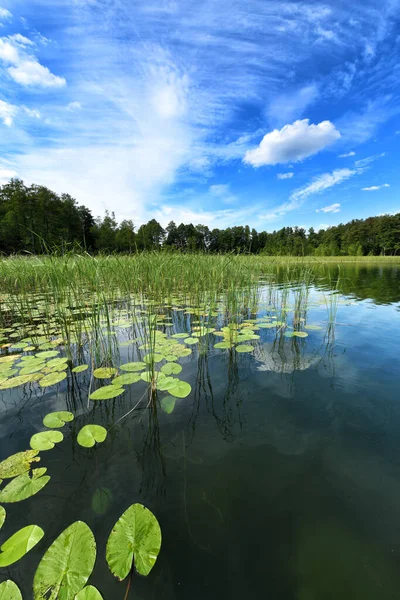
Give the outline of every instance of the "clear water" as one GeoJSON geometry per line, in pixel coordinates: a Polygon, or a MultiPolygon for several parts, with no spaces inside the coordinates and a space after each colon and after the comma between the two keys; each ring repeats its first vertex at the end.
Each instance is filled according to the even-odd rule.
{"type": "MultiPolygon", "coordinates": [[[[86,372],[44,392],[33,386],[0,392],[1,458],[28,447],[31,435],[43,429],[42,418],[52,410],[72,410],[76,419],[62,429],[65,440],[53,450],[42,453],[41,466],[47,466],[52,480],[37,496],[7,507],[7,518],[1,534],[2,542],[23,525],[38,524],[46,531],[41,543],[15,565],[1,570],[0,579],[12,578],[20,585],[24,598],[31,598],[33,575],[43,552],[65,527],[77,519],[87,522],[95,534],[99,556],[90,582],[101,591],[105,599],[123,598],[126,586],[113,578],[105,563],[105,544],[112,526],[125,509],[134,502],[142,502],[156,514],[162,528],[163,542],[159,558],[149,578],[134,576],[129,598],[179,600],[266,598],[277,600],[386,600],[400,598],[400,271],[396,268],[342,268],[338,289],[342,294],[338,305],[335,329],[327,330],[328,313],[323,300],[331,285],[325,277],[312,289],[306,321],[323,327],[303,339],[275,339],[275,330],[263,329],[254,355],[212,349],[202,358],[195,349],[192,356],[179,360],[183,367],[181,376],[193,386],[191,396],[177,402],[172,414],[167,414],[157,405],[150,410],[145,403],[116,426],[112,425],[133,406],[146,389],[144,382],[128,386],[123,397],[88,405],[87,397],[90,375],[86,372]],[[105,443],[91,451],[76,445],[77,432],[86,423],[99,423],[111,430],[105,443]],[[93,510],[93,496],[98,488],[107,488],[111,503],[93,510]]],[[[121,362],[129,360],[128,348],[121,348],[121,362]]]]}

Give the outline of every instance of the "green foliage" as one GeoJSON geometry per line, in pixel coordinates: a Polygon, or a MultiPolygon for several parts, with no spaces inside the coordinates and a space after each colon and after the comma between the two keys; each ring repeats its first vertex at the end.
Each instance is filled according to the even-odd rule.
{"type": "Polygon", "coordinates": [[[148,576],[156,561],[161,547],[161,529],[154,514],[141,504],[133,504],[122,515],[114,526],[107,541],[106,554],[106,559],[111,572],[120,580],[125,579],[131,570],[133,561],[136,571],[142,575],[148,576]]]}
{"type": "Polygon", "coordinates": [[[22,600],[22,596],[20,591],[18,587],[12,580],[7,580],[0,583],[0,600],[22,600]]]}
{"type": "Polygon", "coordinates": [[[44,531],[39,527],[35,525],[31,525],[23,528],[14,534],[0,546],[0,567],[6,567],[16,562],[28,552],[41,540],[44,535],[44,531]]]}
{"type": "Polygon", "coordinates": [[[56,412],[49,413],[43,418],[43,423],[46,427],[51,428],[60,428],[64,426],[66,422],[71,422],[74,418],[73,414],[68,411],[58,411],[56,412]]]}
{"type": "Polygon", "coordinates": [[[17,453],[7,458],[0,463],[0,479],[12,478],[29,471],[32,462],[36,462],[40,461],[40,457],[38,457],[38,450],[26,450],[26,451],[17,453]]]}
{"type": "Polygon", "coordinates": [[[81,591],[92,573],[96,558],[96,543],[92,531],[83,521],[77,521],[64,530],[48,549],[44,555],[35,573],[33,586],[34,600],[73,600],[76,594],[81,591]]]}
{"type": "Polygon", "coordinates": [[[97,514],[102,515],[106,513],[112,502],[112,493],[108,488],[103,486],[104,487],[97,488],[94,493],[92,499],[92,510],[97,514]]]}
{"type": "Polygon", "coordinates": [[[38,493],[50,480],[50,476],[45,475],[47,468],[41,468],[39,469],[33,469],[31,478],[27,472],[16,477],[9,483],[5,487],[0,490],[0,502],[5,503],[15,503],[26,499],[38,493]]]}
{"type": "Polygon", "coordinates": [[[107,436],[107,430],[103,427],[99,425],[89,424],[83,427],[79,432],[77,438],[77,442],[83,447],[89,448],[93,447],[96,443],[100,443],[104,442],[107,436]]]}
{"type": "MultiPolygon", "coordinates": [[[[0,506],[0,529],[1,529],[5,521],[6,515],[6,511],[4,507],[2,506],[0,506]]],[[[0,482],[1,484],[1,480],[0,482]]]]}
{"type": "Polygon", "coordinates": [[[106,400],[114,398],[124,393],[124,388],[120,387],[111,384],[111,385],[104,386],[100,388],[94,392],[90,394],[89,398],[92,400],[106,400]]]}
{"type": "Polygon", "coordinates": [[[103,600],[103,598],[99,592],[96,588],[90,585],[85,587],[76,595],[74,600],[103,600]]]}
{"type": "Polygon", "coordinates": [[[64,436],[60,431],[54,430],[56,431],[45,431],[35,434],[31,437],[30,444],[31,448],[37,450],[41,451],[48,450],[54,448],[55,444],[61,442],[64,436]]]}

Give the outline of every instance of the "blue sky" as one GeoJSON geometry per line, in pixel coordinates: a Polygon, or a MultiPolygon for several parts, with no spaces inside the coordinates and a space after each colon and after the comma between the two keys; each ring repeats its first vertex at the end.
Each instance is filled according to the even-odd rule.
{"type": "Polygon", "coordinates": [[[98,215],[113,209],[118,219],[132,218],[137,225],[155,216],[164,226],[171,220],[220,227],[240,224],[270,231],[288,225],[321,227],[388,212],[400,212],[399,186],[400,108],[400,0],[381,0],[309,2],[283,2],[267,0],[152,0],[0,0],[0,183],[15,175],[30,183],[44,184],[58,192],[68,192],[98,215]]]}

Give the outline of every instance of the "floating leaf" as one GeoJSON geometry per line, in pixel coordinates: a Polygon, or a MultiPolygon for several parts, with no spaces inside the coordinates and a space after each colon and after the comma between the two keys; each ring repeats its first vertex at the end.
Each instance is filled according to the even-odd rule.
{"type": "Polygon", "coordinates": [[[293,332],[293,335],[297,337],[303,338],[308,337],[308,333],[301,331],[297,331],[293,332]]]}
{"type": "Polygon", "coordinates": [[[10,580],[6,580],[0,584],[0,600],[22,600],[22,596],[20,591],[18,587],[14,582],[10,580]]]}
{"type": "Polygon", "coordinates": [[[35,357],[42,359],[46,359],[51,358],[58,356],[59,352],[60,351],[53,350],[50,350],[46,351],[40,352],[35,355],[35,357]]]}
{"type": "Polygon", "coordinates": [[[0,567],[6,567],[16,562],[28,552],[41,540],[44,535],[44,531],[39,527],[35,525],[30,525],[23,528],[14,534],[7,540],[2,545],[0,548],[0,567]]]}
{"type": "Polygon", "coordinates": [[[8,379],[5,381],[0,385],[0,389],[9,389],[14,388],[36,380],[35,379],[36,373],[32,374],[19,375],[15,377],[8,379]]]}
{"type": "Polygon", "coordinates": [[[161,372],[165,374],[166,375],[175,375],[179,374],[182,370],[182,366],[181,365],[171,362],[167,364],[166,364],[161,367],[161,372]]]}
{"type": "Polygon", "coordinates": [[[31,437],[30,444],[31,448],[37,450],[41,451],[48,450],[54,448],[55,444],[61,442],[64,436],[61,432],[56,430],[57,431],[45,431],[35,434],[31,437]]]}
{"type": "Polygon", "coordinates": [[[95,513],[102,515],[107,511],[110,506],[112,502],[112,494],[110,490],[106,487],[101,487],[96,489],[93,495],[92,500],[92,508],[95,513]]]}
{"type": "Polygon", "coordinates": [[[254,347],[250,345],[241,344],[243,345],[237,345],[236,350],[237,352],[242,353],[252,352],[254,351],[254,347]]]}
{"type": "Polygon", "coordinates": [[[191,392],[191,387],[189,383],[176,379],[177,383],[174,387],[170,388],[169,386],[168,390],[171,395],[180,398],[184,398],[188,396],[191,392]]]}
{"type": "Polygon", "coordinates": [[[161,531],[157,520],[150,510],[140,504],[133,504],[122,515],[114,526],[107,541],[106,554],[106,559],[111,572],[120,580],[125,579],[132,567],[132,560],[138,573],[145,576],[149,574],[155,563],[161,547],[161,531]]]}
{"type": "Polygon", "coordinates": [[[179,339],[183,339],[188,337],[188,334],[186,333],[176,333],[171,336],[173,338],[179,339]]]}
{"type": "Polygon", "coordinates": [[[172,413],[175,407],[176,402],[176,398],[170,395],[169,395],[161,399],[161,406],[162,410],[168,414],[172,413]]]}
{"type": "Polygon", "coordinates": [[[138,382],[141,378],[139,373],[127,373],[116,377],[112,380],[112,384],[117,386],[120,387],[124,385],[132,384],[138,382]]]}
{"type": "Polygon", "coordinates": [[[169,362],[173,362],[177,360],[178,360],[178,356],[174,354],[167,354],[165,355],[164,356],[165,360],[169,362]]]}
{"type": "Polygon", "coordinates": [[[131,372],[135,372],[140,371],[146,368],[147,367],[146,363],[138,361],[139,362],[134,362],[126,363],[119,366],[120,370],[131,372]]]}
{"type": "Polygon", "coordinates": [[[76,594],[82,590],[91,574],[95,563],[96,555],[96,546],[95,539],[91,530],[83,521],[77,521],[64,530],[48,549],[44,555],[35,573],[33,586],[34,600],[56,599],[73,600],[76,594]]]}
{"type": "Polygon", "coordinates": [[[93,586],[90,585],[85,587],[76,595],[74,600],[103,600],[102,596],[97,589],[93,586]]]}
{"type": "Polygon", "coordinates": [[[46,364],[47,367],[52,369],[55,370],[63,369],[67,367],[66,363],[68,362],[68,358],[55,358],[53,359],[48,361],[46,364]]]}
{"type": "Polygon", "coordinates": [[[101,388],[90,394],[89,398],[92,400],[105,400],[114,398],[124,393],[124,388],[120,388],[116,385],[108,385],[101,388]]]}
{"type": "Polygon", "coordinates": [[[193,345],[199,343],[199,339],[195,337],[187,337],[189,338],[185,338],[184,341],[187,345],[193,345]]]}
{"type": "MultiPolygon", "coordinates": [[[[6,511],[4,507],[2,506],[0,506],[0,529],[1,529],[4,523],[6,516],[6,511]]],[[[0,482],[1,484],[1,479],[0,482]]]]}
{"type": "Polygon", "coordinates": [[[2,489],[0,491],[0,502],[11,503],[22,501],[36,494],[47,484],[51,477],[43,474],[48,470],[45,468],[41,468],[32,470],[32,477],[30,477],[28,473],[25,473],[16,477],[2,489]]]}
{"type": "Polygon", "coordinates": [[[322,327],[317,325],[311,324],[309,325],[305,325],[304,328],[311,331],[317,331],[322,330],[322,327]]]}
{"type": "Polygon", "coordinates": [[[39,380],[39,385],[42,387],[46,387],[50,386],[55,385],[66,379],[67,375],[65,372],[54,372],[47,375],[46,375],[39,380]]]}
{"type": "Polygon", "coordinates": [[[228,341],[223,341],[225,342],[219,342],[214,345],[214,348],[221,349],[227,349],[232,348],[233,344],[228,341]]]}
{"type": "Polygon", "coordinates": [[[156,363],[161,362],[164,358],[165,357],[161,354],[157,353],[149,353],[143,357],[144,362],[148,364],[156,363]]]}
{"type": "Polygon", "coordinates": [[[92,424],[88,424],[83,427],[79,432],[77,438],[78,443],[83,447],[90,448],[94,446],[96,442],[101,444],[106,439],[107,435],[107,430],[103,427],[98,425],[92,424]]]}
{"type": "Polygon", "coordinates": [[[63,427],[66,422],[70,422],[74,419],[74,415],[70,412],[66,411],[58,411],[56,412],[49,413],[43,418],[43,423],[46,427],[54,429],[63,427]]]}
{"type": "Polygon", "coordinates": [[[286,331],[283,335],[285,336],[283,337],[290,338],[294,337],[294,332],[288,331],[286,331]]]}
{"type": "Polygon", "coordinates": [[[117,369],[112,367],[102,367],[104,368],[99,368],[94,370],[93,373],[94,377],[101,379],[105,379],[110,378],[117,374],[117,369]]]}
{"type": "Polygon", "coordinates": [[[38,450],[26,450],[26,451],[17,453],[7,458],[0,463],[0,479],[6,479],[15,477],[29,471],[32,462],[36,462],[40,461],[40,457],[38,457],[38,450]]]}
{"type": "Polygon", "coordinates": [[[9,355],[1,356],[0,359],[0,364],[3,363],[8,363],[13,362],[20,358],[21,356],[21,354],[17,354],[15,355],[9,355]]]}
{"type": "Polygon", "coordinates": [[[81,364],[83,365],[79,365],[73,368],[72,371],[74,373],[80,373],[86,371],[88,368],[88,364],[81,364]]]}
{"type": "Polygon", "coordinates": [[[178,382],[181,381],[177,378],[172,377],[168,376],[165,376],[165,377],[157,381],[157,388],[161,391],[167,391],[171,389],[176,387],[178,382]]]}
{"type": "Polygon", "coordinates": [[[193,351],[189,348],[183,347],[182,345],[182,349],[178,350],[175,350],[175,354],[179,355],[177,356],[180,357],[184,357],[189,356],[192,352],[193,351]]]}

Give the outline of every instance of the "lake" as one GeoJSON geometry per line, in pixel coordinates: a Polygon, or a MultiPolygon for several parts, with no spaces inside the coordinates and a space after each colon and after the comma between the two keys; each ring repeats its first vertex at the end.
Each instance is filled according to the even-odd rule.
{"type": "MultiPolygon", "coordinates": [[[[133,576],[130,598],[174,600],[269,598],[276,600],[392,600],[400,597],[400,279],[400,266],[348,265],[326,267],[306,286],[283,283],[277,274],[274,283],[259,281],[256,312],[252,301],[237,308],[240,317],[231,328],[218,309],[208,316],[209,333],[201,331],[204,318],[177,298],[164,306],[157,324],[161,339],[185,345],[185,339],[171,336],[186,331],[192,353],[176,360],[183,368],[179,377],[191,385],[191,392],[183,399],[158,390],[149,397],[147,382],[141,379],[125,388],[116,399],[88,401],[93,389],[111,381],[92,378],[91,357],[85,347],[74,356],[74,364],[89,363],[87,371],[71,373],[59,384],[43,388],[36,382],[1,391],[1,460],[29,447],[31,436],[44,429],[43,418],[52,411],[71,411],[75,419],[62,427],[63,441],[40,455],[51,481],[37,494],[21,502],[6,504],[7,517],[1,533],[1,543],[24,525],[37,524],[46,532],[42,541],[17,563],[0,571],[1,581],[9,577],[19,585],[25,599],[31,598],[34,573],[46,548],[67,526],[80,519],[88,524],[97,541],[97,561],[90,581],[106,599],[124,598],[126,582],[120,583],[110,574],[105,559],[106,540],[115,522],[129,505],[142,502],[159,520],[163,541],[158,559],[149,577],[133,576]],[[101,425],[109,431],[106,440],[91,449],[77,444],[77,432],[89,422],[101,425]],[[238,352],[237,331],[243,344],[253,346],[249,351],[238,352]],[[229,339],[226,349],[214,346],[229,339]]],[[[121,300],[112,305],[113,354],[119,365],[142,359],[136,340],[142,322],[140,318],[132,325],[130,308],[121,300]]],[[[44,323],[40,295],[31,301],[40,305],[36,323],[44,323]]],[[[18,329],[18,323],[2,329],[5,340],[18,329]]],[[[147,309],[145,303],[135,311],[143,316],[147,309]]],[[[64,356],[63,344],[58,345],[59,357],[64,356]]]]}

